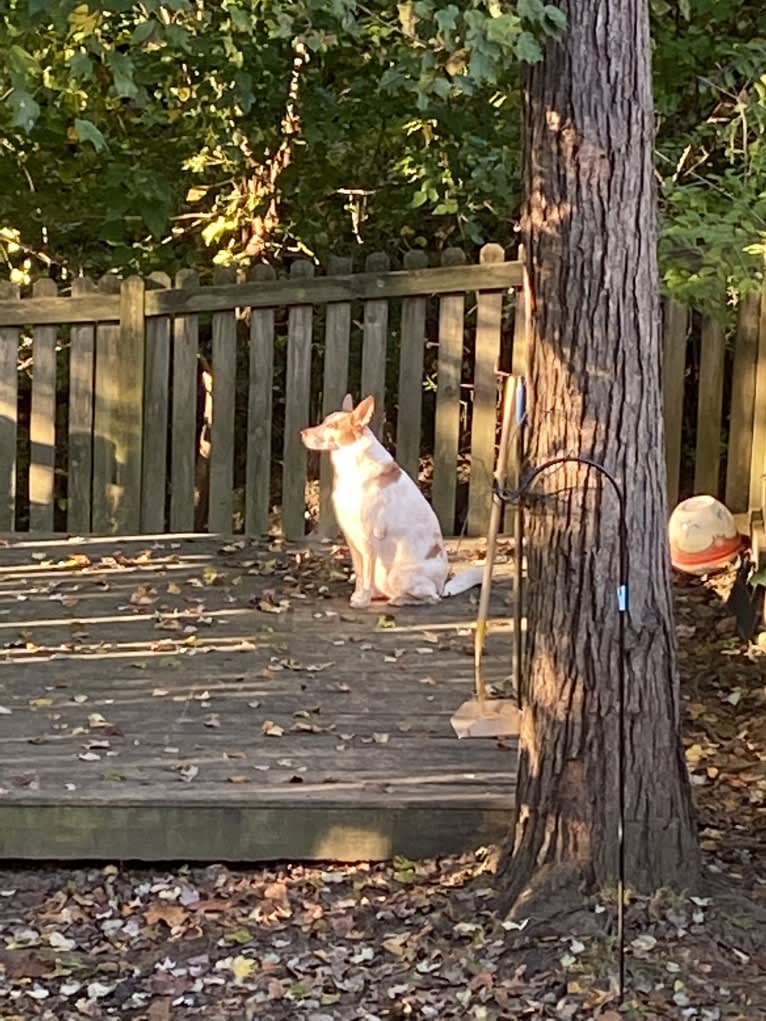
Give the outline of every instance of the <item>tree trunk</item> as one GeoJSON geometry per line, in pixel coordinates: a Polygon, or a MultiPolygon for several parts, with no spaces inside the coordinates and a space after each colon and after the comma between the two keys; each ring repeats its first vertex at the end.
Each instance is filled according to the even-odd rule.
{"type": "MultiPolygon", "coordinates": [[[[523,231],[529,259],[532,333],[529,357],[528,470],[557,455],[586,455],[599,461],[623,483],[627,498],[630,598],[627,626],[625,842],[627,885],[640,891],[694,886],[700,871],[694,812],[680,735],[679,694],[666,531],[667,516],[663,433],[649,30],[647,0],[564,0],[569,25],[562,40],[546,44],[543,62],[527,68],[525,95],[525,173],[527,202],[523,231]]],[[[557,887],[592,890],[614,883],[617,873],[618,502],[595,471],[574,466],[553,469],[538,479],[526,515],[529,548],[528,637],[524,669],[528,699],[522,715],[516,816],[498,878],[507,903],[526,915],[537,895],[545,899],[557,887]]]]}

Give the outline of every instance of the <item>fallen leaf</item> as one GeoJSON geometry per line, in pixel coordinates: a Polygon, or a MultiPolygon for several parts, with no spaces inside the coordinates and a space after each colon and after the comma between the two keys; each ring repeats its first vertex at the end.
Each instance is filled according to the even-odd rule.
{"type": "Polygon", "coordinates": [[[140,585],[134,591],[131,595],[129,601],[132,606],[145,606],[152,605],[157,602],[157,595],[156,590],[146,586],[140,585]]]}
{"type": "Polygon", "coordinates": [[[148,909],[144,912],[144,919],[148,925],[154,925],[160,922],[164,923],[171,929],[181,925],[188,919],[188,913],[185,908],[178,904],[166,903],[151,904],[148,909]]]}
{"type": "Polygon", "coordinates": [[[649,952],[657,945],[657,941],[655,937],[648,933],[645,933],[640,935],[631,941],[631,947],[636,950],[645,952],[649,952]]]}
{"type": "Polygon", "coordinates": [[[256,962],[239,954],[232,959],[230,967],[236,981],[240,982],[252,976],[256,970],[256,962]]]}
{"type": "Polygon", "coordinates": [[[76,946],[76,942],[56,930],[47,934],[48,944],[55,950],[66,951],[70,951],[74,950],[76,946]]]}
{"type": "Polygon", "coordinates": [[[203,577],[206,585],[219,585],[224,583],[225,576],[214,564],[206,564],[203,569],[203,577]]]}
{"type": "Polygon", "coordinates": [[[284,728],[273,721],[269,720],[265,720],[262,726],[263,733],[267,736],[278,737],[282,737],[285,732],[284,728]]]}

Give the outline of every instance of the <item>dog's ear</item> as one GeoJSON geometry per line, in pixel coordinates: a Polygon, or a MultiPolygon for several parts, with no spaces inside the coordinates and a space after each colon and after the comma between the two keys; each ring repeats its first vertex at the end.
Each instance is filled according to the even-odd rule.
{"type": "Polygon", "coordinates": [[[370,422],[373,416],[375,408],[375,403],[374,396],[368,394],[356,407],[352,413],[352,418],[356,426],[360,428],[366,427],[370,422]]]}
{"type": "Polygon", "coordinates": [[[354,407],[353,399],[351,394],[347,393],[343,399],[342,404],[342,410],[345,412],[351,412],[354,407]]]}

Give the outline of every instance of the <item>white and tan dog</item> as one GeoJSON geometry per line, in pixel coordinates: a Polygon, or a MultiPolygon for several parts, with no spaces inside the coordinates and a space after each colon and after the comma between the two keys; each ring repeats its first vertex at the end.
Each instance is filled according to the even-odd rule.
{"type": "Polygon", "coordinates": [[[302,441],[308,449],[330,452],[334,473],[332,496],[337,519],[350,551],[356,580],[351,606],[366,608],[373,599],[383,599],[394,605],[434,603],[444,596],[457,595],[481,583],[482,567],[470,568],[449,579],[448,557],[437,517],[413,480],[400,467],[368,428],[374,412],[374,397],[368,396],[354,408],[351,396],[346,395],[342,410],[328,415],[321,424],[301,431],[302,441]]]}

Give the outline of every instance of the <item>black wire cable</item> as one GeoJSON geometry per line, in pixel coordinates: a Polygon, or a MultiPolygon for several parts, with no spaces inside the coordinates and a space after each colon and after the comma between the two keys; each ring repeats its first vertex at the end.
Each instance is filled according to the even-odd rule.
{"type": "Polygon", "coordinates": [[[600,463],[586,456],[566,455],[548,460],[531,471],[522,481],[516,490],[500,489],[496,487],[497,494],[502,501],[516,503],[519,507],[519,521],[523,516],[522,511],[524,498],[538,478],[549,469],[566,464],[575,463],[594,469],[610,482],[618,502],[619,577],[618,582],[618,693],[617,697],[618,721],[618,762],[617,767],[618,789],[618,879],[617,930],[619,973],[619,999],[624,1000],[625,982],[624,906],[625,870],[625,701],[626,679],[626,624],[629,602],[629,579],[627,547],[627,527],[624,490],[614,475],[600,463]]]}

